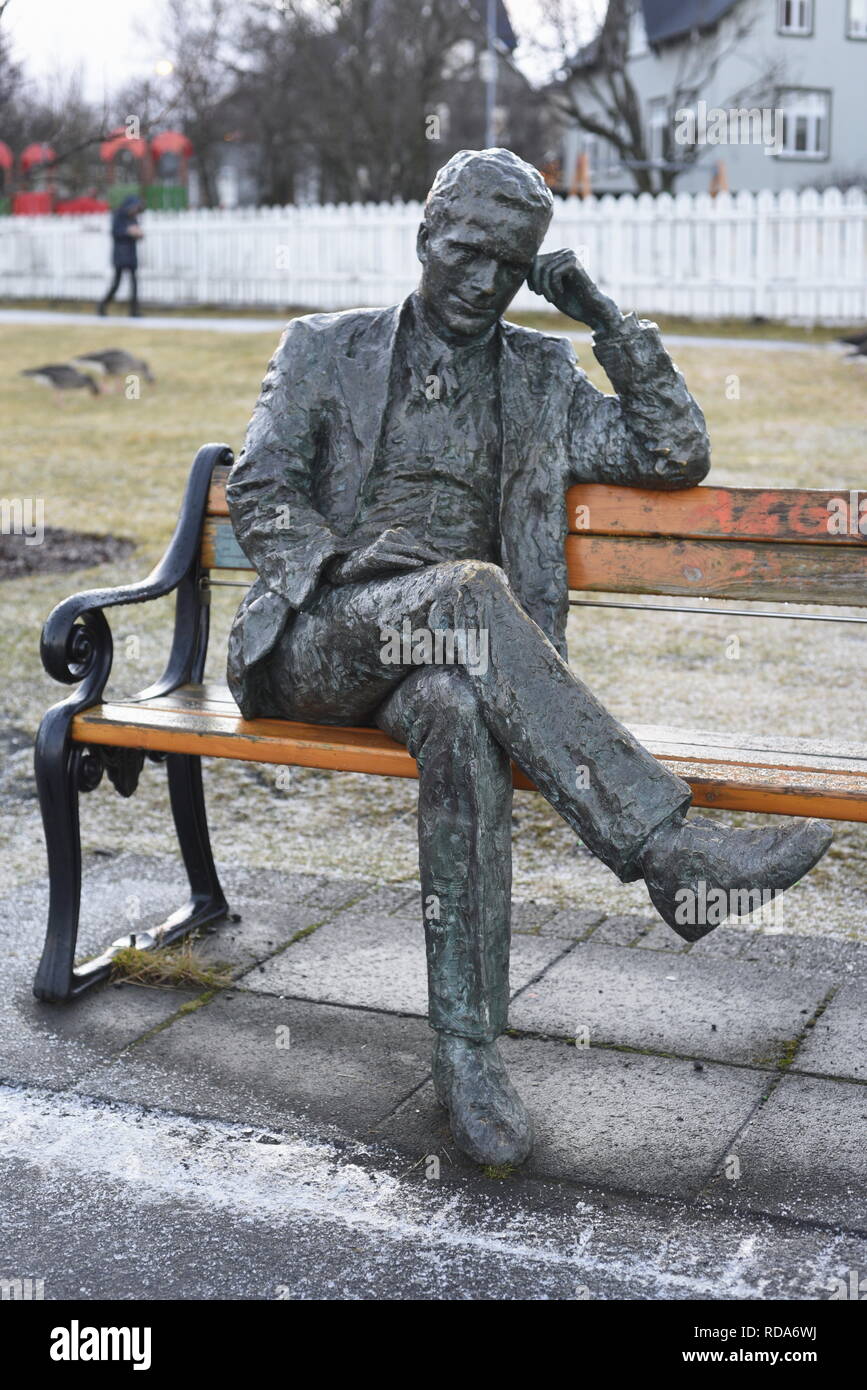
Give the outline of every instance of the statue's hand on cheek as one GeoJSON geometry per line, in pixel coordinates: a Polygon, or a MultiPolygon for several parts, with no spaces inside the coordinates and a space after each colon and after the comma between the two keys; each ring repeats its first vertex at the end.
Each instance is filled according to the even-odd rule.
{"type": "Polygon", "coordinates": [[[603,331],[621,322],[622,316],[616,304],[600,290],[572,251],[563,249],[558,251],[537,256],[528,277],[528,283],[531,289],[545,298],[564,315],[586,324],[594,331],[603,331]]]}

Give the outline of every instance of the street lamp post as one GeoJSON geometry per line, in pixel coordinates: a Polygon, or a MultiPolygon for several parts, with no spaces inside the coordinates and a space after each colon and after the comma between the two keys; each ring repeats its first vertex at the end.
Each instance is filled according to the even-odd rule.
{"type": "Polygon", "coordinates": [[[483,56],[482,74],[486,89],[485,100],[485,144],[488,149],[496,144],[495,117],[497,86],[497,63],[495,42],[496,38],[496,0],[487,0],[486,27],[487,46],[483,56]]]}

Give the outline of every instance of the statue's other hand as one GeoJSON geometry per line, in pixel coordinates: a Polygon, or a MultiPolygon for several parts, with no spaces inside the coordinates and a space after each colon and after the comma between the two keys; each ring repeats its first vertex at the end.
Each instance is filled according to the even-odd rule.
{"type": "Polygon", "coordinates": [[[366,581],[381,575],[420,568],[441,562],[445,557],[427,542],[417,540],[409,531],[401,527],[394,527],[386,530],[373,540],[353,550],[336,564],[328,573],[329,582],[339,585],[366,581]]]}
{"type": "Polygon", "coordinates": [[[536,257],[528,277],[530,288],[545,298],[563,314],[587,325],[596,332],[620,322],[622,316],[615,303],[600,290],[572,251],[562,249],[536,257]]]}

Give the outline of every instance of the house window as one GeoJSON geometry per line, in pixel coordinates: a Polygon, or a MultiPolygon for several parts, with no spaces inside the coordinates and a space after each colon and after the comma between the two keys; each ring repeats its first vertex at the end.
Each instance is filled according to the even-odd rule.
{"type": "Polygon", "coordinates": [[[609,175],[619,172],[621,167],[620,160],[620,154],[616,146],[605,139],[602,143],[602,149],[600,161],[600,172],[609,175]]]}
{"type": "Polygon", "coordinates": [[[848,0],[847,17],[847,37],[855,39],[867,39],[867,0],[848,0]]]}
{"type": "Polygon", "coordinates": [[[649,52],[649,48],[646,28],[643,13],[639,5],[632,15],[630,23],[628,58],[633,59],[644,56],[649,52]]]}
{"type": "Polygon", "coordinates": [[[664,97],[651,100],[648,105],[648,155],[651,162],[655,164],[661,164],[665,157],[665,145],[666,131],[669,121],[668,100],[664,97]]]}
{"type": "Polygon", "coordinates": [[[777,104],[782,110],[783,131],[780,152],[782,156],[800,158],[826,158],[830,152],[829,139],[830,94],[826,92],[813,90],[789,90],[780,92],[777,104]]]}
{"type": "Polygon", "coordinates": [[[778,0],[778,30],[779,34],[798,35],[811,35],[813,28],[813,0],[778,0]]]}
{"type": "Polygon", "coordinates": [[[619,155],[616,147],[607,140],[594,134],[587,133],[584,137],[584,152],[588,157],[589,169],[592,177],[606,176],[619,171],[619,155]]]}

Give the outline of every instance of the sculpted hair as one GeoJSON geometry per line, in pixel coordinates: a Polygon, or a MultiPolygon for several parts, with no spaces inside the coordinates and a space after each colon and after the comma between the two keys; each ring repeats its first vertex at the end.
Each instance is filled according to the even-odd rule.
{"type": "Polygon", "coordinates": [[[433,229],[447,217],[451,204],[459,197],[469,195],[482,201],[489,200],[533,214],[548,227],[553,211],[553,197],[539,171],[507,149],[493,148],[479,151],[466,150],[458,152],[437,172],[425,203],[425,224],[433,229]]]}

